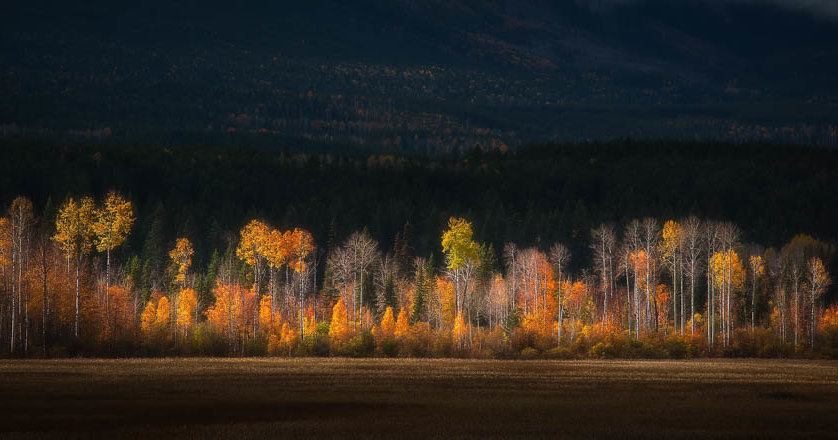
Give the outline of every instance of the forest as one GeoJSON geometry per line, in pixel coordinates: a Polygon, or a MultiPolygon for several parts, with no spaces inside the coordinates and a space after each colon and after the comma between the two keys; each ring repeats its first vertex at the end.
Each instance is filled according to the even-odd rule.
{"type": "Polygon", "coordinates": [[[707,8],[704,0],[594,2],[612,5],[595,12],[591,2],[575,0],[466,0],[461,2],[358,0],[351,3],[335,0],[260,5],[259,13],[215,0],[206,1],[200,6],[155,0],[129,5],[97,0],[75,6],[54,0],[10,4],[0,38],[0,138],[78,139],[86,142],[237,145],[247,142],[268,146],[282,141],[320,152],[358,151],[440,155],[454,151],[515,149],[532,140],[573,141],[604,140],[627,136],[642,139],[671,138],[838,146],[838,91],[835,87],[838,29],[824,17],[776,7],[773,2],[715,2],[707,8]]]}
{"type": "MultiPolygon", "coordinates": [[[[85,145],[46,146],[37,144],[5,144],[5,188],[30,188],[32,193],[10,197],[0,223],[0,351],[10,357],[112,356],[356,356],[527,358],[760,356],[765,357],[838,357],[838,310],[830,275],[835,268],[834,195],[814,182],[833,179],[834,151],[770,146],[696,145],[584,146],[544,146],[509,154],[416,158],[389,156],[296,155],[287,151],[162,149],[142,155],[148,162],[137,161],[130,149],[85,145]],[[606,162],[611,151],[620,167],[632,165],[631,157],[643,158],[647,170],[693,161],[694,172],[721,168],[734,179],[718,183],[717,200],[705,200],[694,187],[684,186],[670,196],[664,187],[623,202],[640,204],[625,213],[648,211],[646,215],[619,217],[602,207],[618,196],[604,180],[586,181],[583,192],[592,214],[575,217],[567,229],[558,221],[533,227],[539,188],[551,194],[574,194],[573,182],[585,178],[579,164],[606,162]],[[281,198],[281,183],[297,188],[296,177],[313,190],[307,197],[347,198],[373,217],[381,201],[371,189],[329,187],[319,176],[342,173],[356,186],[387,185],[378,172],[404,176],[417,190],[404,193],[401,227],[371,227],[320,211],[318,221],[293,222],[294,216],[266,208],[265,200],[281,198]],[[516,183],[521,176],[540,177],[538,163],[551,175],[563,174],[564,189],[541,180],[510,196],[495,194],[510,212],[491,218],[477,201],[448,211],[422,194],[442,181],[457,198],[457,187],[475,172],[489,182],[516,183]],[[247,195],[215,191],[213,179],[195,179],[191,174],[215,160],[223,163],[214,177],[273,182],[247,195]],[[738,223],[739,212],[752,212],[738,192],[779,202],[749,223],[738,223]],[[218,205],[194,204],[199,216],[168,213],[165,206],[187,210],[190,196],[195,203],[208,197],[234,211],[214,219],[202,213],[218,205]],[[760,150],[777,163],[763,170],[778,186],[760,188],[760,150]],[[533,235],[516,240],[492,225],[509,221],[533,235]],[[89,178],[85,185],[48,169],[58,166],[89,178]],[[130,168],[150,183],[128,186],[130,168]],[[804,196],[821,189],[823,206],[804,196]],[[166,189],[184,192],[163,205],[166,189]],[[719,207],[735,206],[726,218],[714,215],[719,207]],[[784,218],[771,216],[804,199],[784,218]],[[797,179],[798,166],[813,180],[797,179]],[[564,168],[553,167],[556,157],[568,162],[564,168]],[[675,199],[694,199],[685,206],[675,199]],[[700,153],[706,164],[693,160],[700,153]]],[[[475,193],[488,197],[492,184],[475,193]]]]}

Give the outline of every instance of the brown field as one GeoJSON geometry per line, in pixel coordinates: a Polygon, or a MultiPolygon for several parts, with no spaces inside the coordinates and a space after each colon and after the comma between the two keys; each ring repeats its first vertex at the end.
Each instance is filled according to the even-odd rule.
{"type": "Polygon", "coordinates": [[[771,360],[619,361],[522,361],[343,359],[259,359],[217,359],[0,361],[0,438],[156,438],[367,437],[414,438],[607,437],[630,438],[739,438],[838,437],[838,362],[771,360]]]}

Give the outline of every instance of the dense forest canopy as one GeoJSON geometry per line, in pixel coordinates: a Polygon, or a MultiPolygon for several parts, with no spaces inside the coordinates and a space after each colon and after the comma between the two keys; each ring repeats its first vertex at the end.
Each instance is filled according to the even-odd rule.
{"type": "Polygon", "coordinates": [[[428,154],[514,148],[533,141],[570,142],[631,137],[643,139],[667,138],[838,145],[838,92],[834,79],[838,74],[838,19],[810,6],[826,2],[681,0],[593,1],[567,0],[351,0],[325,0],[247,5],[218,1],[190,2],[150,1],[129,4],[100,0],[74,4],[52,0],[12,2],[0,21],[0,137],[16,139],[32,136],[116,143],[271,145],[282,142],[320,152],[375,151],[428,154]]]}

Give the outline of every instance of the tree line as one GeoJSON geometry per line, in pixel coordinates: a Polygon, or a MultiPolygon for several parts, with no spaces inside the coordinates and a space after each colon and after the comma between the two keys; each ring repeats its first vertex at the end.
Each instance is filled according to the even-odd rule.
{"type": "Polygon", "coordinates": [[[332,237],[320,248],[311,232],[299,227],[283,230],[258,217],[250,220],[236,233],[226,234],[226,247],[215,250],[205,267],[193,265],[194,247],[190,237],[182,236],[168,244],[164,265],[165,276],[148,286],[142,284],[143,265],[136,256],[117,253],[132,233],[137,219],[132,201],[116,190],[99,197],[70,197],[38,217],[29,198],[15,197],[0,222],[0,352],[9,356],[119,355],[444,356],[515,358],[746,356],[838,356],[838,305],[826,303],[834,246],[802,234],[777,249],[747,242],[736,224],[691,217],[661,221],[652,217],[597,225],[582,239],[589,251],[580,257],[571,251],[581,245],[557,242],[522,247],[508,241],[502,248],[477,240],[471,220],[454,216],[438,234],[437,251],[423,258],[413,250],[409,224],[396,234],[391,247],[380,244],[365,228],[343,237],[332,237]]]}

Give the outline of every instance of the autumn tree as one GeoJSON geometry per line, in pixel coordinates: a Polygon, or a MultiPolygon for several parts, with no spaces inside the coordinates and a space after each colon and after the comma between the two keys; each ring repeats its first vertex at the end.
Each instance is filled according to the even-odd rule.
{"type": "Polygon", "coordinates": [[[567,266],[570,260],[570,252],[567,247],[560,243],[556,243],[551,246],[549,253],[550,262],[553,266],[553,272],[555,275],[558,286],[557,293],[557,344],[561,346],[562,338],[562,329],[564,313],[563,314],[564,302],[563,290],[564,282],[564,274],[567,266]]]}
{"type": "Polygon", "coordinates": [[[273,328],[273,317],[277,312],[277,289],[275,280],[276,274],[283,266],[287,266],[290,256],[291,251],[290,247],[291,241],[290,233],[285,233],[276,229],[272,229],[266,238],[267,242],[265,246],[265,257],[268,263],[269,277],[270,311],[270,324],[273,328]]]}
{"type": "Polygon", "coordinates": [[[187,332],[197,323],[197,295],[194,289],[190,288],[184,288],[178,293],[176,307],[176,319],[175,321],[178,329],[182,329],[183,335],[186,336],[187,332]]]}
{"type": "Polygon", "coordinates": [[[28,350],[27,331],[29,319],[28,295],[24,294],[24,274],[27,263],[26,259],[29,253],[30,233],[34,219],[32,203],[26,198],[21,196],[14,199],[9,209],[9,220],[11,244],[11,306],[10,310],[11,320],[11,353],[15,352],[16,338],[21,338],[24,351],[28,350]]]}
{"type": "Polygon", "coordinates": [[[683,316],[684,312],[683,301],[683,297],[679,298],[678,293],[678,271],[681,260],[681,244],[683,240],[683,235],[682,228],[676,221],[670,220],[664,223],[662,231],[662,239],[659,246],[660,254],[663,261],[668,267],[672,284],[672,294],[671,298],[672,306],[673,327],[679,330],[678,309],[678,305],[679,299],[681,306],[680,333],[683,333],[683,329],[684,321],[683,316]]]}
{"type": "Polygon", "coordinates": [[[810,320],[810,347],[814,347],[814,341],[816,326],[816,310],[817,302],[831,282],[830,277],[821,259],[817,257],[811,257],[808,262],[807,267],[807,281],[809,285],[810,293],[810,305],[811,309],[810,320]]]}
{"type": "Polygon", "coordinates": [[[407,311],[402,307],[399,311],[396,322],[396,326],[394,331],[394,335],[396,339],[400,341],[407,336],[410,329],[409,319],[407,311]]]}
{"type": "Polygon", "coordinates": [[[716,322],[716,315],[715,313],[717,300],[716,289],[716,284],[713,279],[713,258],[719,248],[720,238],[720,225],[714,222],[705,222],[704,227],[704,243],[706,247],[705,252],[707,259],[706,282],[707,291],[706,310],[705,315],[708,345],[712,348],[715,342],[716,322]]]}
{"type": "Polygon", "coordinates": [[[96,210],[92,226],[95,237],[95,243],[97,251],[106,253],[105,299],[106,317],[109,321],[110,306],[109,297],[111,266],[111,253],[113,249],[121,245],[126,239],[135,220],[133,212],[132,204],[115,191],[111,191],[106,196],[102,207],[96,210]]]}
{"type": "Polygon", "coordinates": [[[647,314],[653,322],[655,331],[658,331],[658,305],[654,291],[654,287],[656,284],[656,279],[655,274],[657,269],[655,264],[657,247],[660,233],[657,221],[652,218],[647,218],[642,221],[642,239],[646,257],[645,261],[646,265],[646,270],[645,272],[647,279],[645,286],[646,297],[651,300],[646,304],[651,303],[652,309],[647,311],[647,314]]]}
{"type": "Polygon", "coordinates": [[[442,242],[443,252],[446,256],[447,268],[451,271],[455,284],[455,310],[458,315],[462,306],[465,288],[467,283],[469,270],[478,257],[479,246],[472,239],[473,233],[471,223],[462,218],[450,217],[447,230],[442,234],[442,242]]]}
{"type": "Polygon", "coordinates": [[[621,250],[621,265],[625,276],[626,288],[626,312],[628,333],[631,337],[633,326],[636,337],[640,335],[640,313],[639,286],[637,273],[637,266],[635,262],[636,257],[641,250],[641,225],[638,219],[634,219],[627,224],[624,231],[624,238],[621,250]]]}
{"type": "Polygon", "coordinates": [[[344,350],[350,336],[350,331],[347,321],[347,312],[342,298],[338,300],[333,307],[329,330],[330,348],[333,354],[339,354],[344,350]]]}
{"type": "MultiPolygon", "coordinates": [[[[266,245],[270,237],[270,227],[258,220],[252,220],[240,230],[240,240],[236,252],[237,257],[253,269],[253,294],[255,298],[256,305],[258,306],[260,295],[259,289],[267,249],[266,245]]],[[[254,312],[258,315],[258,309],[254,312]]]]}
{"type": "Polygon", "coordinates": [[[804,256],[802,250],[798,249],[794,249],[789,253],[790,261],[788,267],[794,302],[794,308],[793,312],[794,318],[794,333],[793,338],[795,347],[798,347],[800,312],[800,298],[801,294],[800,289],[805,270],[804,265],[804,256]]]}
{"type": "Polygon", "coordinates": [[[599,277],[600,283],[600,290],[602,297],[602,320],[603,326],[608,320],[608,306],[613,296],[614,284],[614,259],[616,243],[616,234],[612,225],[601,224],[597,229],[592,230],[592,240],[590,246],[593,252],[596,271],[599,277]]]}
{"type": "Polygon", "coordinates": [[[378,243],[370,237],[368,231],[364,229],[353,233],[346,239],[340,247],[332,251],[327,260],[330,267],[334,269],[334,275],[346,289],[346,284],[351,284],[351,300],[353,329],[357,329],[359,315],[363,313],[364,303],[365,279],[370,269],[379,256],[378,243]]]}
{"type": "Polygon", "coordinates": [[[340,294],[345,305],[350,302],[349,293],[350,291],[354,293],[354,285],[356,277],[354,270],[353,252],[348,246],[340,246],[331,250],[327,258],[327,269],[331,275],[330,280],[333,284],[333,286],[340,294]]]}
{"type": "Polygon", "coordinates": [[[194,254],[194,250],[190,241],[186,238],[178,238],[173,249],[169,252],[169,256],[176,271],[174,282],[178,285],[175,297],[176,322],[177,328],[184,328],[184,333],[188,327],[197,322],[197,296],[194,290],[186,288],[187,274],[192,262],[192,257],[194,254]]]}
{"type": "Polygon", "coordinates": [[[176,271],[174,282],[182,289],[186,289],[187,274],[192,262],[192,258],[194,254],[194,250],[190,241],[186,238],[178,238],[173,249],[168,253],[176,271]]]}
{"type": "Polygon", "coordinates": [[[379,344],[379,345],[385,341],[395,336],[396,324],[393,311],[391,307],[387,307],[380,322],[380,327],[374,328],[373,334],[376,338],[379,344]]]}
{"type": "Polygon", "coordinates": [[[308,275],[309,264],[308,259],[315,249],[313,237],[309,231],[295,228],[291,235],[289,247],[290,251],[290,257],[289,264],[299,279],[298,309],[299,313],[300,336],[301,340],[305,337],[305,329],[303,315],[304,314],[306,294],[308,287],[307,283],[309,278],[308,275]]]}
{"type": "Polygon", "coordinates": [[[755,328],[756,306],[756,299],[757,285],[760,278],[765,273],[765,265],[762,256],[758,255],[751,255],[749,258],[749,267],[751,283],[751,332],[753,333],[755,328]]]}
{"type": "Polygon", "coordinates": [[[78,337],[81,307],[80,275],[81,259],[91,251],[95,234],[93,227],[96,212],[93,199],[89,197],[84,197],[77,201],[70,197],[59,210],[56,221],[56,232],[53,238],[67,255],[68,267],[70,259],[75,259],[75,309],[74,336],[78,337]]]}
{"type": "Polygon", "coordinates": [[[732,314],[733,310],[731,303],[734,296],[733,292],[737,292],[743,289],[745,282],[746,275],[744,266],[737,252],[728,248],[725,252],[719,251],[712,255],[710,269],[713,283],[716,289],[721,292],[718,312],[722,319],[722,334],[723,338],[722,342],[726,346],[730,344],[732,330],[734,323],[732,314]]]}
{"type": "MultiPolygon", "coordinates": [[[[3,280],[2,280],[4,289],[8,272],[13,272],[7,266],[12,262],[13,246],[13,235],[11,222],[5,217],[0,217],[0,270],[2,270],[3,280]]],[[[10,303],[8,307],[11,325],[11,339],[10,344],[12,354],[14,351],[15,340],[14,331],[15,296],[10,291],[10,303]]],[[[5,318],[0,314],[0,320],[5,318]]]]}
{"type": "Polygon", "coordinates": [[[701,221],[697,218],[691,215],[683,224],[682,235],[683,233],[684,257],[684,263],[686,266],[686,272],[689,280],[690,292],[690,333],[695,334],[695,318],[696,312],[695,305],[696,282],[701,263],[701,221]]]}
{"type": "Polygon", "coordinates": [[[770,249],[765,252],[765,258],[770,279],[772,279],[774,288],[772,302],[775,310],[772,313],[772,317],[776,316],[774,322],[780,335],[780,339],[784,344],[786,341],[787,301],[784,279],[787,267],[788,260],[783,250],[777,252],[773,249],[770,249]]]}

